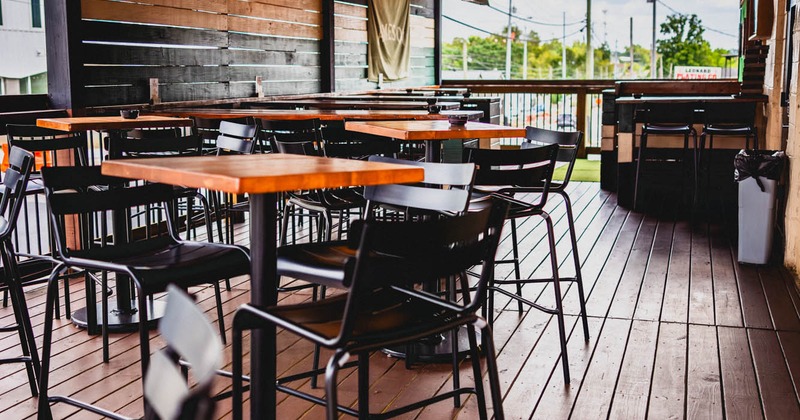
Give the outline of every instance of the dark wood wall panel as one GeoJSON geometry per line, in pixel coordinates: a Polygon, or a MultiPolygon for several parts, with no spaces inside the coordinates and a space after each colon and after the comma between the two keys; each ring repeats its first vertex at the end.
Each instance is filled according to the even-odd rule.
{"type": "Polygon", "coordinates": [[[255,96],[255,78],[261,76],[264,95],[317,93],[320,89],[321,0],[262,0],[245,2],[236,0],[138,0],[134,3],[103,0],[81,0],[82,66],[87,106],[100,106],[147,103],[150,99],[149,78],[159,79],[159,99],[163,102],[207,100],[255,96]]]}
{"type": "MultiPolygon", "coordinates": [[[[79,65],[86,107],[148,103],[150,99],[149,78],[159,79],[159,99],[163,102],[209,100],[252,96],[256,95],[255,78],[261,77],[264,95],[320,93],[325,63],[321,63],[322,27],[322,2],[331,0],[140,0],[132,1],[98,0],[81,0],[79,65]]],[[[341,0],[333,3],[335,85],[336,91],[372,89],[378,86],[366,80],[367,58],[367,25],[366,0],[341,0]]],[[[412,0],[411,77],[385,85],[394,87],[432,84],[434,80],[433,0],[412,0]]]]}

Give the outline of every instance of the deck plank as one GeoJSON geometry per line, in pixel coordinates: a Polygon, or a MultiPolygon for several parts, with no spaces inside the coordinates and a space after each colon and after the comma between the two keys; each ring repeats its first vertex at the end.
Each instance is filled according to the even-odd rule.
{"type": "Polygon", "coordinates": [[[686,383],[686,362],[688,330],[686,324],[672,323],[661,323],[659,329],[658,343],[654,368],[652,374],[652,383],[649,400],[648,409],[649,418],[656,419],[685,419],[686,383]]]}
{"type": "Polygon", "coordinates": [[[631,329],[622,366],[617,383],[615,391],[609,419],[638,419],[646,417],[651,380],[651,375],[647,374],[653,371],[658,333],[658,322],[634,320],[631,329]]]}
{"type": "Polygon", "coordinates": [[[757,384],[748,342],[747,333],[744,328],[718,327],[718,333],[720,361],[723,389],[725,417],[730,420],[737,419],[747,420],[763,418],[757,384]]]}
{"type": "Polygon", "coordinates": [[[766,330],[748,329],[751,350],[764,410],[765,418],[769,420],[778,419],[800,418],[800,406],[793,385],[776,332],[766,330]]]}
{"type": "Polygon", "coordinates": [[[722,405],[721,382],[720,378],[716,330],[714,326],[697,325],[689,324],[686,390],[686,419],[719,419],[723,418],[722,405]]]}

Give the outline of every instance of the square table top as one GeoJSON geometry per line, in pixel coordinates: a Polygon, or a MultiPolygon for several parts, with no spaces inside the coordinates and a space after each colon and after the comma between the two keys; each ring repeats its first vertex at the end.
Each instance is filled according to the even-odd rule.
{"type": "Polygon", "coordinates": [[[410,141],[437,140],[464,139],[506,137],[524,137],[526,129],[478,122],[469,122],[463,125],[451,125],[448,121],[436,120],[426,120],[424,121],[353,121],[344,123],[346,130],[410,141]]]}
{"type": "Polygon", "coordinates": [[[331,188],[350,186],[421,182],[425,176],[422,168],[406,165],[287,154],[255,154],[247,155],[203,156],[107,160],[102,163],[102,174],[107,175],[198,188],[204,188],[231,193],[271,193],[304,189],[331,188]]]}
{"type": "Polygon", "coordinates": [[[37,119],[37,126],[41,127],[70,132],[75,131],[84,131],[95,130],[99,131],[108,130],[120,130],[142,128],[179,127],[187,127],[192,125],[192,121],[187,118],[179,118],[157,115],[141,115],[135,119],[125,119],[120,116],[101,116],[79,117],[49,118],[45,118],[37,119]]]}

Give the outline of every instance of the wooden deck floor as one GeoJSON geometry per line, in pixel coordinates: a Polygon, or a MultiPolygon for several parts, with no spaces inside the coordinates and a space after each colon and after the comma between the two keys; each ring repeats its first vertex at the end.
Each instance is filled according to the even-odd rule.
{"type": "MultiPolygon", "coordinates": [[[[590,340],[585,342],[578,322],[577,289],[570,287],[565,290],[572,383],[564,386],[558,351],[557,328],[553,318],[534,309],[520,313],[502,297],[497,300],[494,329],[505,412],[509,418],[574,419],[617,418],[800,419],[800,318],[797,313],[800,300],[790,277],[780,269],[737,265],[735,242],[720,224],[695,224],[669,217],[638,214],[617,206],[615,196],[599,190],[599,183],[574,183],[571,188],[578,228],[582,270],[588,297],[590,340]]],[[[136,335],[111,336],[111,362],[101,362],[100,341],[62,320],[56,322],[51,392],[71,395],[131,415],[141,415],[141,384],[136,335]]],[[[398,405],[451,386],[449,365],[428,364],[406,369],[403,362],[380,354],[373,354],[371,404],[374,411],[398,405]]],[[[0,366],[0,419],[28,418],[35,414],[36,400],[30,396],[24,371],[18,364],[0,366]]],[[[520,224],[524,274],[547,274],[544,226],[533,218],[520,224]]],[[[311,346],[282,331],[278,336],[280,373],[293,373],[310,366],[311,346]]],[[[446,401],[402,418],[477,418],[475,400],[472,396],[458,410],[446,401]]],[[[279,419],[323,418],[323,411],[295,398],[279,395],[279,419]]],[[[550,201],[559,239],[558,250],[563,276],[572,272],[563,209],[556,199],[550,201]]],[[[223,292],[227,320],[238,305],[248,301],[248,278],[236,278],[232,292],[223,292]]],[[[41,334],[44,300],[41,288],[28,290],[27,297],[37,336],[41,334]]],[[[341,375],[340,398],[342,402],[355,403],[355,375],[341,375]]],[[[547,287],[525,287],[525,296],[537,296],[540,303],[553,304],[552,291],[547,287]]],[[[196,290],[200,305],[215,319],[212,292],[209,288],[196,290]]],[[[58,403],[53,409],[56,418],[87,418],[87,414],[58,403]]],[[[16,336],[0,337],[0,357],[16,354],[16,336]]],[[[73,306],[83,306],[81,282],[74,282],[73,306]]],[[[285,302],[306,300],[307,292],[281,296],[285,302]]],[[[0,325],[12,319],[10,308],[0,309],[0,325]]],[[[229,417],[229,402],[220,403],[218,416],[229,417]]],[[[461,369],[464,382],[472,381],[468,362],[461,369]]],[[[501,243],[500,254],[510,253],[509,237],[501,243]]],[[[511,267],[500,266],[497,275],[508,276],[511,267]]],[[[246,229],[240,229],[239,240],[246,241],[246,229]]],[[[220,379],[217,386],[223,390],[228,384],[220,379]]],[[[228,347],[225,360],[231,360],[228,347]]]]}

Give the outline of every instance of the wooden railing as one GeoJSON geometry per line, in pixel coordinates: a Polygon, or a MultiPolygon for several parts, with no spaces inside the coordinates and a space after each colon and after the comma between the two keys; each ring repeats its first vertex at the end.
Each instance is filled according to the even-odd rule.
{"type": "MultiPolygon", "coordinates": [[[[444,80],[441,85],[447,87],[466,87],[476,96],[500,96],[503,100],[503,124],[515,126],[525,126],[529,125],[543,128],[559,130],[579,130],[584,132],[585,142],[579,153],[582,157],[589,153],[599,153],[601,140],[602,90],[614,88],[616,80],[514,80],[510,81],[496,80],[444,80]]],[[[518,139],[509,139],[508,142],[518,142],[518,139]]]]}

